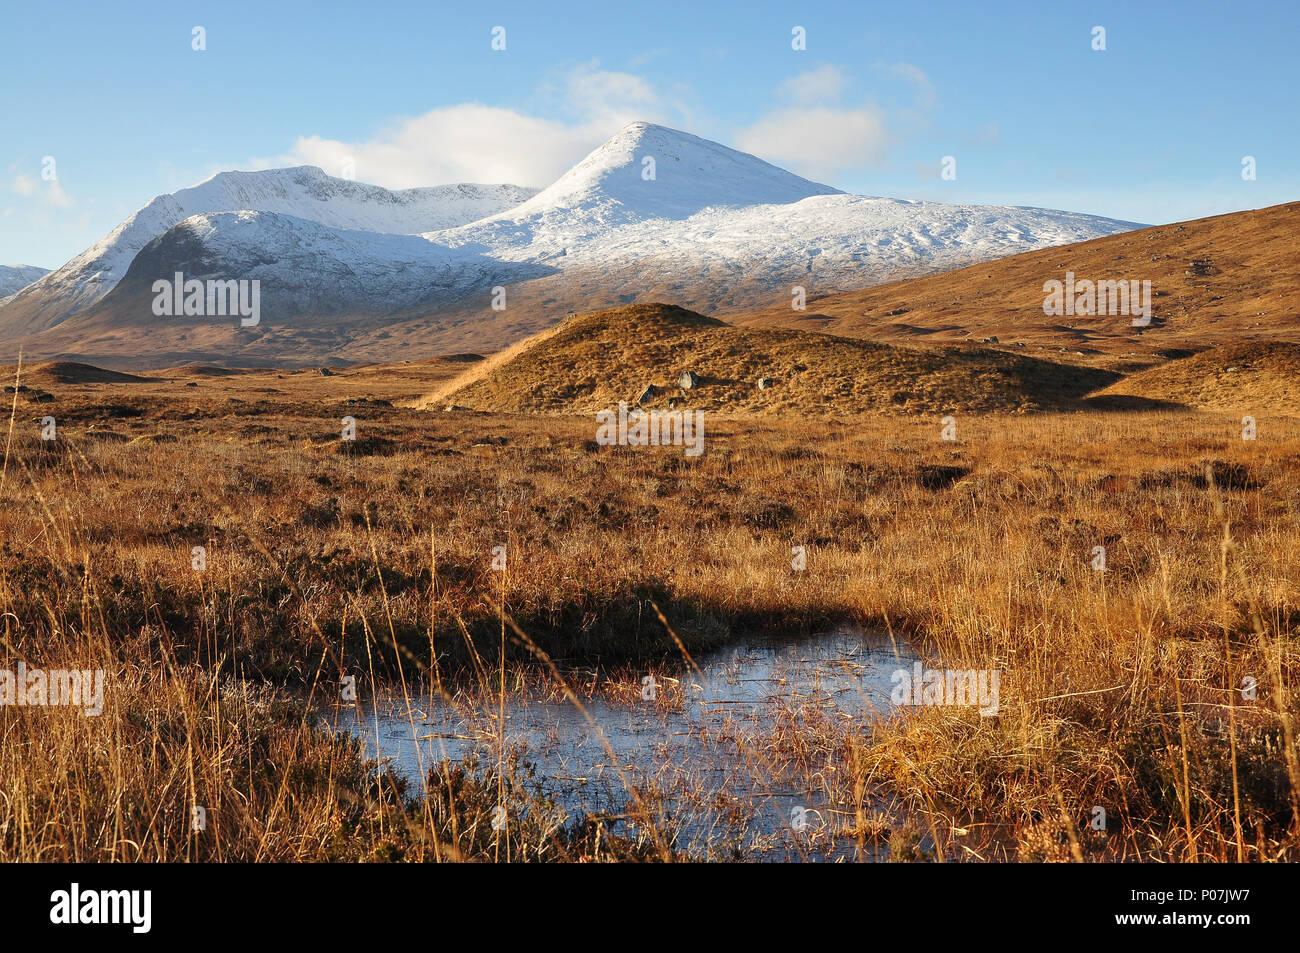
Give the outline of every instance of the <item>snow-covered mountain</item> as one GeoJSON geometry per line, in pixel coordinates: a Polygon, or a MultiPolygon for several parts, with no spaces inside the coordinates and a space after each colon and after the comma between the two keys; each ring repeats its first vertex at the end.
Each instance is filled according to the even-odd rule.
{"type": "Polygon", "coordinates": [[[29,310],[28,321],[37,328],[48,327],[101,300],[125,275],[133,259],[151,241],[191,216],[236,211],[274,212],[332,228],[358,230],[381,234],[414,234],[464,224],[521,203],[537,191],[511,185],[452,185],[396,191],[327,175],[321,169],[309,166],[254,172],[222,172],[196,186],[156,197],[98,242],[36,284],[11,303],[29,310]]]}
{"type": "Polygon", "coordinates": [[[460,227],[428,233],[423,237],[447,246],[480,248],[499,260],[548,264],[557,271],[531,289],[533,297],[601,307],[628,301],[664,299],[700,310],[734,310],[785,294],[797,283],[811,295],[857,289],[895,278],[952,268],[1040,247],[1087,240],[1134,228],[1135,224],[1074,213],[1015,207],[954,205],[852,195],[801,178],[754,157],[688,134],[645,123],[632,123],[550,186],[517,207],[460,227]]]}
{"type": "Polygon", "coordinates": [[[462,231],[463,241],[482,240],[496,247],[525,244],[543,248],[558,238],[603,240],[614,230],[653,221],[683,221],[708,209],[790,204],[814,195],[842,195],[839,190],[804,179],[755,157],[686,133],[641,122],[629,125],[574,166],[557,181],[522,204],[489,217],[462,231]]]}
{"type": "Polygon", "coordinates": [[[857,196],[806,180],[751,156],[688,134],[645,123],[633,123],[584,159],[554,184],[518,206],[467,225],[425,235],[452,245],[476,243],[491,247],[499,257],[541,260],[557,254],[576,260],[602,262],[672,258],[735,261],[763,260],[766,265],[791,260],[820,269],[832,259],[870,268],[952,252],[967,262],[1045,245],[1085,240],[1136,226],[1127,223],[1067,212],[992,206],[964,206],[857,196]],[[643,178],[644,158],[654,158],[654,179],[643,178]]]}
{"type": "Polygon", "coordinates": [[[419,306],[427,301],[454,297],[547,273],[544,267],[492,260],[469,248],[451,249],[419,236],[333,227],[278,212],[244,211],[193,215],[149,243],[133,260],[123,280],[106,299],[106,305],[124,297],[139,303],[155,281],[182,272],[186,278],[259,280],[263,317],[269,320],[307,314],[315,316],[386,314],[419,306]]]}
{"type": "Polygon", "coordinates": [[[0,303],[36,281],[49,272],[50,270],[36,266],[20,265],[0,265],[0,303]]]}
{"type": "Polygon", "coordinates": [[[810,297],[950,268],[1041,247],[1091,239],[1138,227],[1132,223],[1043,209],[953,205],[851,195],[804,179],[755,157],[691,135],[647,123],[632,123],[540,192],[508,186],[453,186],[397,192],[330,177],[312,167],[257,173],[226,173],[174,195],[160,196],[83,254],[0,306],[0,340],[55,328],[71,349],[83,327],[103,330],[148,317],[147,298],[152,281],[183,271],[187,278],[260,279],[265,320],[308,327],[315,318],[368,316],[345,333],[384,339],[383,319],[407,321],[406,343],[420,341],[408,322],[423,320],[430,341],[455,340],[459,349],[494,348],[554,322],[568,312],[643,300],[666,300],[703,311],[732,311],[766,304],[802,285],[810,297]],[[490,310],[488,292],[497,284],[508,286],[508,314],[490,310]]]}

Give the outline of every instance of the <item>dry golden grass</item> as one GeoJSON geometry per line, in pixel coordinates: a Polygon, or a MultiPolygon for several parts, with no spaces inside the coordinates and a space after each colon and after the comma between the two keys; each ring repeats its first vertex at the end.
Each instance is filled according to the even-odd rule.
{"type": "MultiPolygon", "coordinates": [[[[52,709],[0,709],[0,859],[650,859],[670,857],[664,832],[649,823],[635,842],[611,838],[598,820],[564,827],[500,766],[435,765],[427,796],[367,770],[354,746],[321,733],[298,702],[275,701],[274,685],[333,695],[345,670],[372,692],[384,678],[420,691],[470,677],[491,688],[501,651],[555,691],[571,667],[680,659],[755,630],[809,631],[843,620],[912,637],[940,666],[1001,669],[1003,714],[990,719],[962,709],[916,708],[881,726],[803,723],[796,711],[738,757],[763,757],[839,804],[821,836],[880,841],[899,858],[1296,859],[1296,686],[1300,616],[1300,422],[1259,412],[1259,440],[1241,441],[1239,418],[1211,413],[958,414],[958,441],[941,441],[937,416],[848,417],[809,424],[801,414],[710,418],[704,456],[688,459],[679,448],[597,447],[591,418],[421,412],[398,405],[435,389],[451,372],[440,366],[405,378],[259,374],[142,384],[50,386],[51,402],[19,393],[0,488],[0,598],[6,663],[108,669],[107,708],[99,720],[52,709]],[[485,822],[504,790],[531,820],[498,837],[485,822]],[[221,835],[198,839],[187,828],[194,800],[214,808],[221,835]],[[1084,836],[1094,804],[1111,817],[1107,837],[1084,836]],[[58,419],[58,442],[40,442],[38,417],[58,419]],[[489,568],[497,544],[509,546],[506,577],[489,568]],[[1260,684],[1256,701],[1233,693],[1247,674],[1260,684]],[[357,419],[357,441],[338,439],[344,414],[357,419]],[[807,570],[791,569],[794,545],[807,546],[807,570]],[[195,545],[207,546],[207,570],[190,568],[195,545]],[[1104,574],[1089,565],[1097,545],[1108,551],[1104,574]]],[[[630,792],[634,809],[653,814],[651,792],[630,792]]]]}

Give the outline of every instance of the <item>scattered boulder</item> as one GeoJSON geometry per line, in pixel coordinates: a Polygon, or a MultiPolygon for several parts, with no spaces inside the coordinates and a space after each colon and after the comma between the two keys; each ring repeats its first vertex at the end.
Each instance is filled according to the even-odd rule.
{"type": "Polygon", "coordinates": [[[760,377],[757,382],[758,390],[765,390],[773,386],[774,382],[770,379],[765,377],[760,377]]]}
{"type": "Polygon", "coordinates": [[[987,344],[992,343],[999,343],[998,337],[994,336],[989,336],[981,339],[981,343],[987,344]]]}
{"type": "Polygon", "coordinates": [[[325,377],[332,376],[336,376],[334,371],[327,367],[321,367],[318,371],[319,375],[325,377]]]}
{"type": "Polygon", "coordinates": [[[658,388],[652,384],[648,384],[637,398],[635,402],[639,405],[646,404],[653,400],[658,393],[658,388]]]}
{"type": "Polygon", "coordinates": [[[681,372],[678,382],[681,389],[688,390],[694,388],[700,385],[702,381],[700,376],[689,370],[681,372]]]}

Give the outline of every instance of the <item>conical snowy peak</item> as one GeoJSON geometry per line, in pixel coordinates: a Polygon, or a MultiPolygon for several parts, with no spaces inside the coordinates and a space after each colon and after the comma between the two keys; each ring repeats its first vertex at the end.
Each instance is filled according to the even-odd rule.
{"type": "Polygon", "coordinates": [[[802,178],[755,157],[687,133],[643,121],[629,124],[532,199],[498,218],[516,220],[563,210],[600,209],[617,219],[686,218],[706,208],[793,203],[814,195],[840,194],[838,190],[802,178]]]}

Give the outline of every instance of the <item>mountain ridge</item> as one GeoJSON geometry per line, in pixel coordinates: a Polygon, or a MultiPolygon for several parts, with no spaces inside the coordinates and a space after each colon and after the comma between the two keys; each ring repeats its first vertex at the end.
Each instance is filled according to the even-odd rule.
{"type": "Polygon", "coordinates": [[[395,191],[328,175],[315,166],[302,166],[256,172],[231,171],[219,173],[192,187],[153,198],[92,246],[21,292],[9,306],[28,312],[18,319],[8,314],[9,324],[24,323],[32,330],[45,330],[103,299],[124,276],[132,260],[149,242],[193,215],[251,210],[282,213],[330,227],[398,234],[417,234],[475,218],[530,197],[534,190],[513,186],[448,185],[395,191]]]}
{"type": "Polygon", "coordinates": [[[13,296],[49,273],[50,269],[37,266],[25,265],[0,265],[0,303],[13,296]]]}
{"type": "Polygon", "coordinates": [[[149,327],[148,347],[212,362],[226,349],[230,360],[322,360],[363,342],[366,360],[384,361],[406,346],[455,351],[494,351],[574,313],[659,298],[710,313],[733,313],[797,293],[824,294],[981,261],[1025,248],[1061,244],[1131,229],[1134,223],[1042,209],[956,205],[851,195],[797,176],[761,159],[696,136],[648,123],[630,123],[545,189],[526,193],[513,187],[456,186],[396,193],[327,176],[313,167],[254,173],[224,173],[193,189],[155,200],[82,255],[0,307],[0,341],[20,344],[31,353],[110,357],[139,347],[138,330],[149,327]],[[171,280],[178,270],[188,277],[260,280],[264,311],[277,332],[232,337],[219,318],[158,323],[148,310],[153,280],[171,280]],[[436,209],[446,210],[449,195],[463,222],[413,232],[436,209]],[[212,206],[182,217],[195,203],[212,206]]]}

